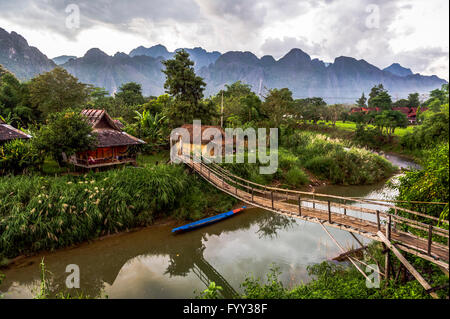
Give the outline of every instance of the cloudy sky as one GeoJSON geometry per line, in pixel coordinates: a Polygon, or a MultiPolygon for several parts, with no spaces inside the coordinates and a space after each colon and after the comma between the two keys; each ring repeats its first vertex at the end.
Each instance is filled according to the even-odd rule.
{"type": "Polygon", "coordinates": [[[383,69],[395,61],[415,72],[428,75],[434,74],[449,80],[449,0],[170,0],[0,0],[0,26],[8,31],[15,31],[24,36],[30,44],[37,47],[50,58],[63,54],[81,56],[90,48],[97,47],[109,54],[119,51],[127,53],[132,49],[141,45],[148,47],[160,43],[172,50],[181,47],[191,47],[200,46],[210,51],[215,50],[222,52],[234,50],[251,51],[260,57],[267,54],[280,58],[292,48],[296,47],[326,62],[333,62],[334,58],[343,55],[365,60],[383,69]]]}

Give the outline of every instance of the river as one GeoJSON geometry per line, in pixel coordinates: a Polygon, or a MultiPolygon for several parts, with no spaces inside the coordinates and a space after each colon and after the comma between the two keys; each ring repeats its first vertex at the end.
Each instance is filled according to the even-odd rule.
{"type": "MultiPolygon", "coordinates": [[[[170,223],[153,226],[133,232],[120,234],[67,249],[63,249],[50,253],[44,253],[20,260],[12,267],[0,270],[6,277],[0,288],[5,298],[32,298],[37,292],[40,281],[39,263],[44,256],[53,292],[68,291],[65,286],[67,265],[72,264],[78,265],[80,270],[80,288],[75,290],[91,297],[98,296],[113,298],[193,298],[205,289],[209,281],[214,281],[225,288],[224,295],[229,298],[236,292],[242,292],[241,282],[248,276],[265,277],[272,265],[276,265],[282,273],[279,277],[287,288],[310,280],[307,271],[307,266],[331,259],[341,252],[318,224],[285,217],[259,209],[247,209],[243,212],[227,220],[185,234],[173,235],[170,231],[176,224],[170,223]]],[[[383,182],[377,184],[364,186],[341,186],[329,185],[317,188],[315,192],[344,196],[383,199],[392,198],[397,194],[383,182]]],[[[344,248],[358,247],[357,243],[349,233],[333,228],[327,228],[344,248]]],[[[389,160],[399,167],[418,167],[414,163],[393,155],[385,155],[389,160]]],[[[365,244],[370,240],[358,236],[365,244]]]]}

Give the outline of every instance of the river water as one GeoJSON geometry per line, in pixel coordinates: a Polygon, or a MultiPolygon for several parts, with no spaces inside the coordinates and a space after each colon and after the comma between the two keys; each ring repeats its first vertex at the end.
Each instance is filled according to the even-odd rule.
{"type": "MultiPolygon", "coordinates": [[[[287,288],[310,280],[307,271],[307,266],[334,258],[341,251],[318,224],[285,217],[259,209],[246,209],[245,211],[225,221],[183,234],[173,235],[170,231],[176,224],[157,225],[133,232],[116,235],[68,249],[64,249],[51,253],[45,253],[20,260],[12,267],[0,270],[6,277],[0,289],[5,298],[32,298],[38,290],[40,274],[39,264],[43,256],[53,292],[67,291],[65,283],[67,277],[66,266],[72,264],[78,265],[80,270],[80,289],[70,290],[71,294],[82,293],[91,297],[100,296],[111,298],[193,298],[205,289],[210,280],[225,288],[223,294],[229,298],[236,292],[242,292],[241,284],[247,276],[264,277],[275,264],[282,273],[279,277],[287,288]]],[[[316,188],[316,192],[344,196],[377,199],[393,198],[396,194],[385,182],[366,186],[340,186],[330,185],[316,188]]],[[[344,248],[358,247],[357,243],[349,233],[333,228],[327,228],[344,248]]],[[[398,167],[417,167],[414,163],[393,155],[385,156],[398,167]]],[[[358,236],[365,244],[370,240],[358,236]]]]}

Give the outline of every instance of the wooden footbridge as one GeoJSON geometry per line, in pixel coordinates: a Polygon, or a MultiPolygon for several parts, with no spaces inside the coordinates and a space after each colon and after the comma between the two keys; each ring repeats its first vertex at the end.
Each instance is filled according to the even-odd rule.
{"type": "Polygon", "coordinates": [[[292,190],[273,187],[258,184],[235,175],[214,163],[196,163],[190,158],[184,157],[183,161],[209,183],[218,189],[250,205],[285,215],[358,234],[376,241],[380,241],[395,252],[400,250],[416,255],[437,265],[448,274],[449,264],[449,230],[440,225],[445,224],[448,229],[448,221],[440,221],[436,217],[413,211],[382,201],[352,198],[292,190]],[[414,229],[415,235],[407,229],[414,229]],[[392,242],[392,248],[388,244],[392,242]]]}

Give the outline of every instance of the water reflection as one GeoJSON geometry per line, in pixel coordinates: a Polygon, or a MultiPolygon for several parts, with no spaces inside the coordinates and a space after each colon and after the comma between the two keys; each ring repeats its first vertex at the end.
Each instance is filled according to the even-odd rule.
{"type": "MultiPolygon", "coordinates": [[[[70,263],[79,265],[81,272],[82,291],[91,296],[98,296],[102,294],[118,297],[131,297],[130,292],[125,293],[124,286],[140,292],[136,297],[156,298],[193,296],[194,291],[201,292],[211,280],[223,287],[223,295],[229,299],[238,293],[227,280],[204,256],[206,248],[213,245],[208,242],[238,232],[240,237],[252,228],[254,234],[259,233],[258,238],[265,236],[276,237],[276,234],[296,222],[287,218],[257,209],[248,209],[246,212],[217,224],[184,234],[174,235],[170,233],[171,226],[158,226],[132,233],[115,236],[90,244],[85,244],[78,248],[62,250],[52,254],[45,254],[45,263],[52,275],[51,289],[53,293],[65,291],[65,266],[70,263]],[[177,288],[172,290],[168,284],[171,280],[177,288]]],[[[6,293],[6,298],[22,297],[28,298],[35,294],[39,285],[39,264],[41,256],[35,256],[18,263],[12,268],[1,271],[7,276],[0,290],[6,293]]]]}

